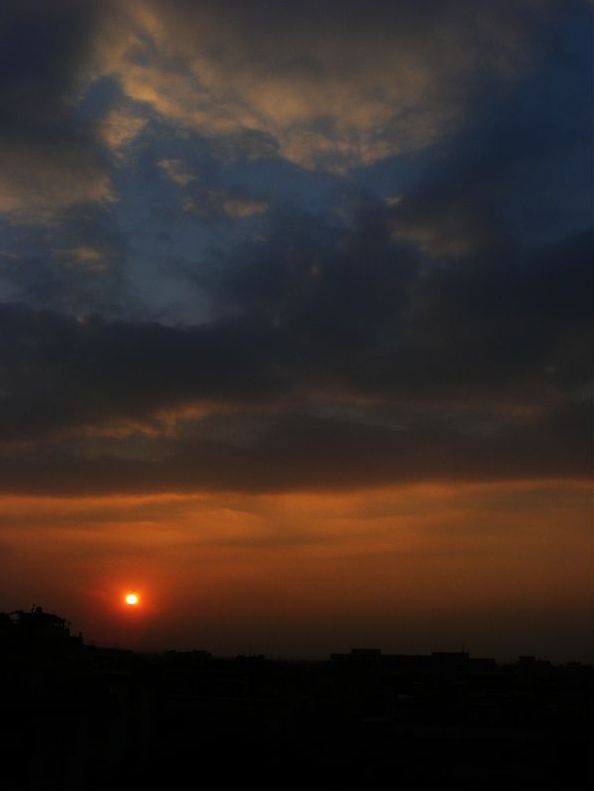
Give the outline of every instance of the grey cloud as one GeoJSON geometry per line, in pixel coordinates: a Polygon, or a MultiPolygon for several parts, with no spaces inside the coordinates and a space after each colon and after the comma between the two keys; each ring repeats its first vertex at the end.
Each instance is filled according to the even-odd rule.
{"type": "Polygon", "coordinates": [[[149,104],[154,111],[188,129],[196,129],[215,140],[244,138],[247,130],[254,139],[272,140],[282,157],[308,168],[344,172],[355,165],[372,163],[402,151],[419,150],[443,138],[460,125],[484,75],[497,75],[505,81],[527,67],[540,44],[541,16],[549,20],[554,3],[519,0],[512,4],[477,4],[463,0],[445,3],[332,2],[295,4],[179,1],[166,3],[148,0],[141,3],[119,3],[120,17],[108,24],[99,43],[101,70],[117,79],[128,98],[149,104]]]}

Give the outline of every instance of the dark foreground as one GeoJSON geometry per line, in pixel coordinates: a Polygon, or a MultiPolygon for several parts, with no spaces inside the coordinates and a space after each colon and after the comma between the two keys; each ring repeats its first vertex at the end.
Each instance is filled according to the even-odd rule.
{"type": "Polygon", "coordinates": [[[271,661],[256,656],[220,660],[202,652],[147,655],[85,646],[80,638],[71,637],[63,619],[40,612],[0,615],[1,785],[4,789],[44,790],[193,789],[453,789],[462,790],[591,789],[591,759],[593,667],[574,664],[559,667],[527,657],[505,667],[461,652],[426,656],[389,656],[376,651],[357,651],[322,662],[271,661]]]}

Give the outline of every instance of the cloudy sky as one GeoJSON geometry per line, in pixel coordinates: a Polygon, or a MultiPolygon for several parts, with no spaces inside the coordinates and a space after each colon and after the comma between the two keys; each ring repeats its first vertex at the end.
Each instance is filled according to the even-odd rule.
{"type": "Polygon", "coordinates": [[[30,608],[33,601],[68,617],[89,639],[138,647],[201,647],[223,653],[254,651],[307,657],[362,644],[407,652],[459,648],[505,658],[530,652],[561,660],[591,658],[592,579],[590,526],[592,289],[591,4],[585,0],[397,0],[95,0],[11,0],[0,7],[0,609],[30,608]],[[139,590],[143,605],[132,617],[120,607],[123,591],[139,590]]]}

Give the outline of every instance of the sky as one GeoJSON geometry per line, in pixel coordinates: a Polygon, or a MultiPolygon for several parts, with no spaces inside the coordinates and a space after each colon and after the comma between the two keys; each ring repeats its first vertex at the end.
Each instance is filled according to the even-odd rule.
{"type": "Polygon", "coordinates": [[[34,603],[67,617],[88,641],[147,650],[169,648],[309,657],[366,645],[406,653],[459,649],[504,659],[531,653],[558,661],[594,659],[591,499],[592,271],[592,4],[586,0],[299,0],[14,0],[0,6],[0,610],[28,609],[34,603]],[[127,591],[139,593],[137,608],[122,604],[127,591]]]}

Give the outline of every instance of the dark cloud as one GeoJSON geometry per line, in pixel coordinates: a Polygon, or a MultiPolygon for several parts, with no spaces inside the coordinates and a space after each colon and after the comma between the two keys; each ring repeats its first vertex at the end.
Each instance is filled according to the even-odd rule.
{"type": "Polygon", "coordinates": [[[39,421],[50,429],[125,418],[148,419],[154,411],[200,401],[220,401],[227,404],[284,401],[325,390],[343,397],[418,400],[431,404],[488,399],[491,406],[515,396],[522,405],[546,388],[554,401],[562,396],[568,383],[586,385],[588,372],[580,358],[588,329],[591,236],[582,236],[513,266],[494,260],[489,267],[468,264],[418,274],[414,256],[374,237],[377,248],[371,259],[364,258],[357,245],[366,239],[366,224],[359,238],[348,240],[339,252],[316,248],[317,254],[289,245],[268,258],[225,273],[222,283],[240,313],[235,318],[196,328],[176,328],[153,324],[116,323],[90,317],[83,320],[7,306],[1,311],[5,431],[26,432],[39,421]]]}
{"type": "Polygon", "coordinates": [[[110,197],[109,179],[104,171],[92,124],[77,116],[75,109],[82,88],[91,51],[91,39],[95,28],[97,8],[94,3],[80,3],[64,0],[50,4],[36,0],[23,0],[23,2],[2,4],[0,15],[0,210],[27,222],[45,220],[65,207],[78,203],[106,200],[110,197]]]}
{"type": "Polygon", "coordinates": [[[68,427],[107,423],[123,419],[149,421],[155,411],[196,401],[216,401],[239,402],[253,398],[270,398],[287,388],[280,385],[282,373],[276,370],[273,362],[281,356],[271,328],[257,322],[230,323],[223,326],[188,329],[177,329],[155,324],[110,323],[96,317],[82,321],[48,312],[39,313],[5,306],[2,311],[2,356],[5,387],[2,408],[4,432],[9,437],[32,437],[68,427]]]}
{"type": "Polygon", "coordinates": [[[247,445],[232,438],[242,433],[244,418],[226,424],[226,438],[198,437],[163,439],[140,448],[139,454],[97,447],[92,450],[57,444],[37,447],[34,454],[12,452],[0,459],[2,489],[7,492],[64,495],[171,491],[229,490],[263,492],[301,490],[334,490],[424,481],[473,481],[548,478],[586,478],[589,474],[589,450],[583,435],[589,421],[589,411],[579,406],[569,407],[491,434],[471,434],[450,426],[413,424],[399,430],[348,421],[295,414],[266,423],[247,445]]]}
{"type": "Polygon", "coordinates": [[[2,433],[14,463],[13,472],[4,476],[5,486],[46,491],[80,487],[90,491],[142,489],[240,488],[265,489],[368,485],[420,478],[492,478],[587,475],[586,420],[580,402],[589,383],[586,349],[589,337],[590,233],[544,249],[526,260],[475,262],[419,271],[416,258],[374,230],[375,254],[370,260],[360,254],[374,249],[367,239],[369,219],[363,218],[359,234],[342,242],[340,250],[319,243],[284,245],[255,271],[250,261],[225,273],[219,286],[239,311],[235,318],[200,327],[178,328],[91,319],[81,322],[55,314],[5,307],[1,312],[3,376],[2,433]],[[183,417],[183,408],[205,408],[207,416],[196,423],[183,417]],[[182,413],[172,432],[167,430],[164,414],[182,413]],[[103,433],[124,428],[124,438],[100,439],[103,433]],[[15,443],[22,443],[21,457],[13,456],[15,443]],[[340,414],[345,403],[349,420],[340,414]]]}

